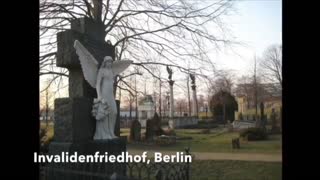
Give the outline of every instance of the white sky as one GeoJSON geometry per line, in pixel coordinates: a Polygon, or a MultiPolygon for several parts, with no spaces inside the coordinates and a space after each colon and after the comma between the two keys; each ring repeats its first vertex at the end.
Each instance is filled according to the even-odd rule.
{"type": "MultiPolygon", "coordinates": [[[[236,41],[241,42],[243,45],[239,45],[217,51],[213,49],[209,54],[210,59],[214,62],[217,69],[226,69],[233,70],[234,74],[238,77],[242,75],[249,75],[253,66],[253,58],[255,54],[259,58],[266,49],[269,46],[273,44],[282,44],[282,0],[241,0],[236,3],[232,12],[224,21],[236,41]]],[[[173,74],[173,79],[176,80],[174,92],[176,98],[182,98],[186,97],[186,89],[180,87],[186,86],[186,81],[181,79],[185,77],[173,74]]],[[[207,96],[207,88],[198,81],[197,88],[198,86],[198,95],[201,94],[207,96]]],[[[154,88],[147,89],[148,94],[152,94],[154,88]]],[[[152,86],[152,79],[149,79],[148,84],[152,86]]],[[[163,71],[166,75],[167,71],[163,71]]]]}
{"type": "Polygon", "coordinates": [[[227,24],[231,30],[233,35],[237,40],[246,44],[246,46],[234,48],[235,53],[229,51],[220,53],[212,56],[216,61],[217,66],[222,68],[233,69],[240,74],[245,74],[248,72],[248,68],[252,67],[253,58],[255,54],[259,57],[267,47],[273,44],[282,44],[282,0],[245,0],[236,3],[235,6],[237,12],[233,13],[234,15],[230,16],[227,20],[227,24]]]}

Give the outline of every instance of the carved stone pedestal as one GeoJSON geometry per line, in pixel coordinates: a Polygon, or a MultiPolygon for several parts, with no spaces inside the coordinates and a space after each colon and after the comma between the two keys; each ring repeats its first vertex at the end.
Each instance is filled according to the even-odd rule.
{"type": "Polygon", "coordinates": [[[54,142],[79,142],[92,140],[95,130],[95,119],[91,116],[92,104],[93,103],[92,98],[82,97],[77,97],[75,98],[60,98],[55,100],[55,108],[54,113],[55,117],[54,128],[54,142]]]}
{"type": "MultiPolygon", "coordinates": [[[[97,163],[95,162],[82,162],[72,163],[51,163],[47,165],[45,174],[47,180],[57,180],[66,179],[70,180],[87,179],[97,180],[108,179],[115,172],[120,175],[125,175],[126,170],[126,166],[124,163],[110,162],[97,163]]],[[[100,153],[97,155],[105,155],[107,151],[108,156],[113,155],[117,156],[126,151],[126,137],[116,138],[118,139],[106,140],[94,140],[85,142],[77,143],[73,143],[55,142],[51,143],[52,151],[48,154],[55,155],[61,155],[62,152],[68,152],[69,157],[77,152],[77,156],[84,155],[90,155],[94,156],[96,152],[100,153]]]]}

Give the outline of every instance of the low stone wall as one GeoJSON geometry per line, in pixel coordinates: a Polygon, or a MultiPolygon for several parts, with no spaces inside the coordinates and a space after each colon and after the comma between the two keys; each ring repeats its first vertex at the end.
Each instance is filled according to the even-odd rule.
{"type": "Polygon", "coordinates": [[[253,127],[256,127],[256,121],[245,121],[235,120],[235,122],[234,120],[232,124],[233,128],[233,129],[238,130],[245,129],[253,127]]]}
{"type": "Polygon", "coordinates": [[[169,119],[168,123],[169,125],[169,127],[174,128],[182,128],[193,125],[197,125],[198,123],[198,118],[194,117],[178,117],[180,118],[169,119]]]}

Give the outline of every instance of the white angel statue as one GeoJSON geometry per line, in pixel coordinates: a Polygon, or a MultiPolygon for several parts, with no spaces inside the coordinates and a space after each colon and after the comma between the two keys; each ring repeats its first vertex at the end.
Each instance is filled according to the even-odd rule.
{"type": "Polygon", "coordinates": [[[96,129],[94,137],[95,140],[102,139],[111,139],[118,138],[114,134],[115,122],[116,124],[117,109],[115,100],[113,92],[114,88],[114,77],[126,69],[132,62],[128,60],[115,61],[113,62],[112,58],[109,56],[104,57],[104,59],[100,67],[97,61],[83,45],[77,40],[75,40],[74,45],[76,52],[79,57],[80,62],[83,72],[85,80],[94,88],[96,88],[97,93],[97,97],[94,102],[92,113],[96,120],[96,129]]]}

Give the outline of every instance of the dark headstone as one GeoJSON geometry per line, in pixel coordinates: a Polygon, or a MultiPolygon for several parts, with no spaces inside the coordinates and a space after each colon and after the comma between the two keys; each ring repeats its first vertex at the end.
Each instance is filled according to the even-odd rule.
{"type": "Polygon", "coordinates": [[[140,122],[136,119],[133,121],[132,121],[130,129],[130,140],[133,141],[140,141],[141,139],[141,126],[140,122]]]}
{"type": "Polygon", "coordinates": [[[273,108],[270,116],[271,124],[271,132],[274,133],[279,133],[280,131],[280,127],[278,127],[277,122],[277,115],[275,111],[275,108],[274,110],[273,108]]]}
{"type": "Polygon", "coordinates": [[[235,149],[240,149],[240,139],[238,138],[234,138],[236,139],[232,139],[232,148],[235,149]]]}
{"type": "Polygon", "coordinates": [[[260,116],[263,117],[264,115],[264,103],[262,101],[260,104],[260,116]]]}
{"type": "Polygon", "coordinates": [[[116,100],[117,112],[116,123],[115,125],[114,134],[119,137],[120,135],[120,101],[118,100],[116,100]]]}
{"type": "Polygon", "coordinates": [[[146,134],[145,136],[146,140],[153,140],[154,134],[155,136],[154,129],[154,121],[152,119],[148,119],[146,122],[146,134]]]}
{"type": "Polygon", "coordinates": [[[157,113],[155,113],[153,119],[148,119],[146,123],[146,139],[148,140],[152,140],[154,136],[158,136],[163,135],[165,134],[164,130],[161,127],[161,120],[157,113]]]}
{"type": "Polygon", "coordinates": [[[154,134],[157,136],[163,135],[164,133],[163,129],[161,127],[161,120],[157,113],[155,113],[153,119],[151,119],[155,122],[153,122],[154,126],[153,125],[154,134]]]}
{"type": "Polygon", "coordinates": [[[92,103],[92,99],[84,97],[79,98],[60,98],[56,99],[54,104],[55,108],[54,111],[55,115],[54,132],[54,141],[59,142],[79,142],[91,140],[93,139],[95,128],[95,119],[91,116],[92,103]]]}

